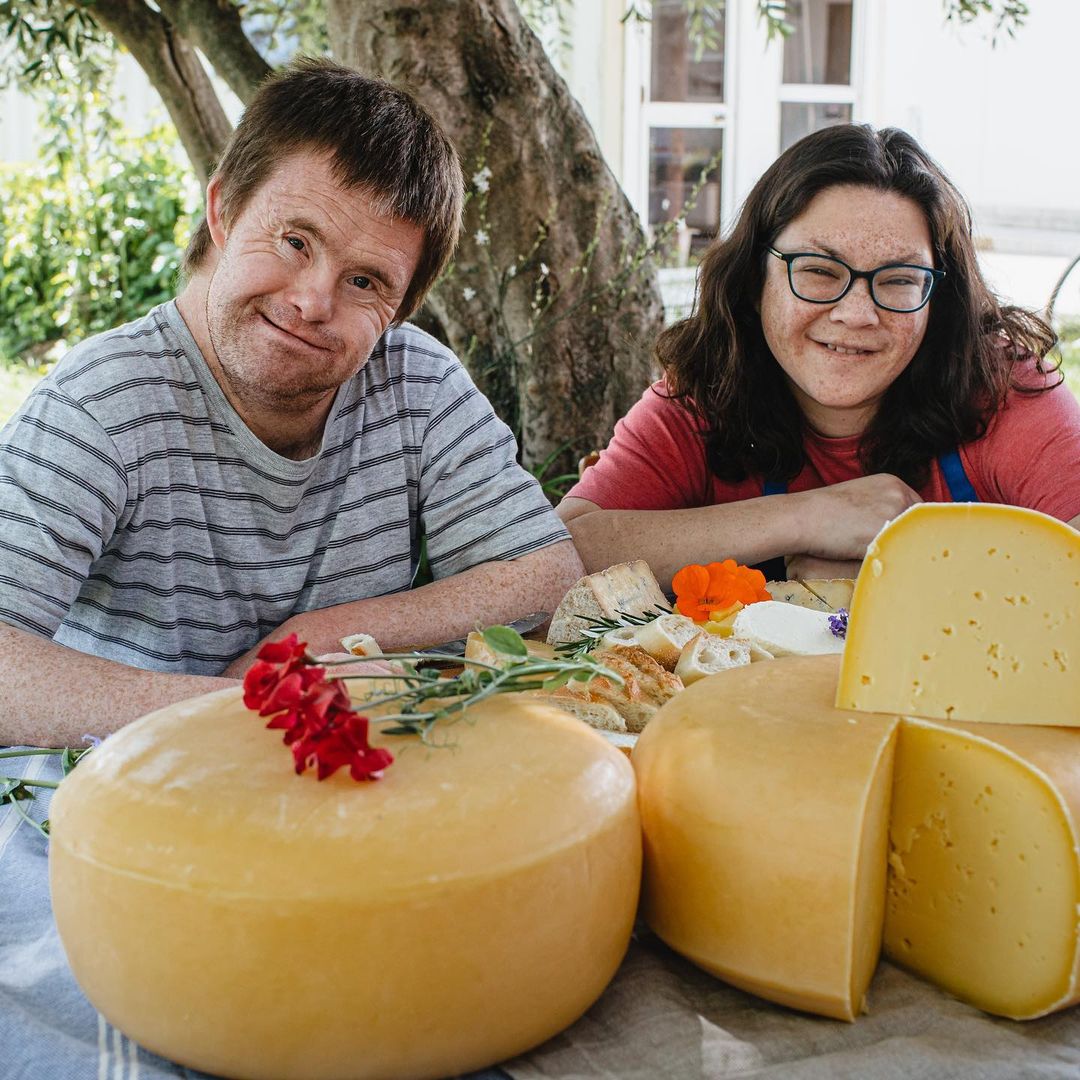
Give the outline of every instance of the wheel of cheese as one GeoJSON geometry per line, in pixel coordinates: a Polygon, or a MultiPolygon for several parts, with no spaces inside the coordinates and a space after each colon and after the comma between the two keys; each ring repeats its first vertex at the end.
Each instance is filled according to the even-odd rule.
{"type": "Polygon", "coordinates": [[[645,842],[644,913],[653,930],[672,947],[724,981],[778,1003],[850,1021],[860,1012],[879,955],[885,897],[888,813],[896,718],[842,712],[833,707],[839,657],[791,657],[732,669],[698,681],[667,703],[646,727],[633,752],[645,842]]]}
{"type": "Polygon", "coordinates": [[[832,707],[840,658],[820,655],[734,669],[699,681],[662,708],[643,733],[633,753],[645,840],[644,911],[659,936],[702,967],[741,988],[785,1005],[849,1020],[859,1013],[882,943],[889,958],[987,1012],[1024,1021],[1080,1002],[1080,730],[1022,725],[951,723],[846,711],[832,707]]]}
{"type": "Polygon", "coordinates": [[[579,1017],[611,979],[628,945],[640,882],[640,831],[632,769],[625,756],[575,719],[519,699],[496,699],[470,709],[465,719],[435,728],[444,746],[429,748],[409,737],[372,736],[397,756],[380,781],[355,783],[343,771],[320,783],[311,772],[297,777],[280,734],[242,706],[239,690],[226,690],[154,713],[109,738],[64,781],[53,800],[49,874],[57,926],[74,974],[91,1002],[134,1041],[183,1065],[231,1077],[310,1080],[442,1076],[483,1067],[540,1043],[579,1017]]]}

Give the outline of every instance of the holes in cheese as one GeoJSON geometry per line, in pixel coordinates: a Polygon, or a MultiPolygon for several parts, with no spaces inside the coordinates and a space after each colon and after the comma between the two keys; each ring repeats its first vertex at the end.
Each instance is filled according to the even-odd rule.
{"type": "Polygon", "coordinates": [[[694,683],[664,706],[641,735],[633,754],[645,840],[644,913],[651,927],[665,942],[726,982],[782,1004],[850,1021],[859,1013],[878,957],[885,897],[887,822],[896,719],[843,713],[834,708],[836,657],[810,657],[736,668],[694,683]]]}
{"type": "Polygon", "coordinates": [[[1080,732],[1030,727],[945,727],[924,721],[905,721],[899,739],[890,832],[890,866],[884,940],[888,957],[986,1011],[1016,1019],[1035,1018],[1079,1000],[1077,918],[1080,889],[1074,814],[1080,809],[1080,732]]]}
{"type": "Polygon", "coordinates": [[[658,712],[633,751],[645,839],[644,911],[656,934],[702,967],[741,988],[782,1004],[843,1019],[855,1018],[870,980],[883,936],[888,957],[988,1012],[1019,1019],[1035,1018],[1080,1000],[1080,731],[1032,726],[951,724],[841,710],[832,705],[839,657],[788,658],[730,671],[696,683],[658,712]]]}
{"type": "Polygon", "coordinates": [[[1063,523],[1034,511],[988,504],[919,504],[905,512],[884,528],[872,544],[856,585],[836,700],[838,707],[942,719],[1021,724],[1080,726],[1080,574],[1080,534],[1063,523]]]}
{"type": "Polygon", "coordinates": [[[632,769],[623,754],[573,718],[515,696],[470,708],[466,720],[435,729],[453,748],[432,750],[411,739],[373,734],[372,743],[392,747],[396,761],[379,782],[357,784],[341,772],[322,782],[293,773],[290,752],[231,689],[164,709],[114,734],[65,781],[52,801],[51,886],[56,921],[75,976],[95,1007],[134,1041],[188,1066],[223,1075],[280,1080],[449,1075],[480,1068],[540,1043],[572,1022],[597,998],[624,956],[635,914],[640,876],[640,834],[632,769]]]}

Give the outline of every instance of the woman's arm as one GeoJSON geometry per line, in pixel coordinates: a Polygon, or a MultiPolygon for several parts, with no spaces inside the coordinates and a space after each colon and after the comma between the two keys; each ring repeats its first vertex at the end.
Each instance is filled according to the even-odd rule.
{"type": "Polygon", "coordinates": [[[646,559],[663,587],[668,588],[675,571],[689,563],[706,563],[730,557],[749,565],[777,556],[807,556],[836,561],[860,561],[869,543],[885,523],[921,499],[915,491],[896,477],[881,473],[811,491],[762,497],[694,509],[653,511],[605,510],[594,503],[580,498],[565,498],[556,510],[569,529],[588,572],[593,572],[618,562],[646,559]]]}

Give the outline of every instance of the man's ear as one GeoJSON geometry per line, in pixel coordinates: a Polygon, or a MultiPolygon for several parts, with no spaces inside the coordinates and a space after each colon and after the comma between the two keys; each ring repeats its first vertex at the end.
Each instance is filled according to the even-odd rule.
{"type": "Polygon", "coordinates": [[[222,217],[221,194],[221,184],[219,178],[216,174],[209,181],[206,191],[206,222],[214,245],[220,250],[224,248],[227,235],[227,229],[222,217]]]}

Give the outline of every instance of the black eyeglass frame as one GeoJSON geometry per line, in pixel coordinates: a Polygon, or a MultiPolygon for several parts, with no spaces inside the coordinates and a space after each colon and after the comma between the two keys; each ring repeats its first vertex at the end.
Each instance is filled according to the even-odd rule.
{"type": "Polygon", "coordinates": [[[793,295],[805,302],[817,304],[835,304],[845,297],[859,279],[866,279],[872,302],[881,309],[896,313],[910,314],[921,310],[929,301],[939,281],[947,275],[945,271],[917,264],[897,263],[884,264],[872,270],[857,270],[839,258],[818,252],[804,252],[782,253],[770,245],[766,248],[768,252],[786,263],[789,287],[793,295]],[[792,275],[792,264],[794,260],[801,257],[827,259],[844,267],[850,274],[848,284],[836,297],[826,300],[812,299],[803,296],[796,291],[792,275]],[[873,277],[881,271],[896,268],[912,269],[930,273],[931,281],[925,297],[916,308],[896,308],[880,302],[874,292],[873,277]]]}

